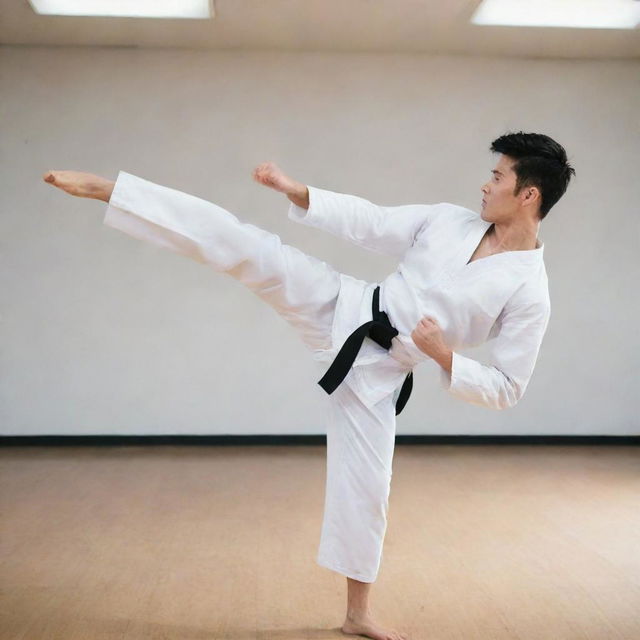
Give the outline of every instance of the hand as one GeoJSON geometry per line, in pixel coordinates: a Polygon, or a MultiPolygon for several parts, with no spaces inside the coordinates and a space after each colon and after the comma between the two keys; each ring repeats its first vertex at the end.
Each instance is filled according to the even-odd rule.
{"type": "Polygon", "coordinates": [[[307,186],[294,180],[286,175],[272,162],[265,162],[258,166],[253,173],[253,178],[259,183],[274,189],[287,195],[290,201],[302,208],[308,209],[310,205],[309,196],[309,192],[307,186]]]}
{"type": "Polygon", "coordinates": [[[439,362],[447,359],[451,352],[444,341],[441,329],[435,320],[429,317],[425,316],[420,321],[411,334],[411,338],[420,350],[435,360],[439,362]]]}
{"type": "Polygon", "coordinates": [[[284,174],[280,168],[274,162],[264,162],[254,169],[252,176],[259,183],[283,193],[289,193],[296,190],[298,183],[284,174]]]}

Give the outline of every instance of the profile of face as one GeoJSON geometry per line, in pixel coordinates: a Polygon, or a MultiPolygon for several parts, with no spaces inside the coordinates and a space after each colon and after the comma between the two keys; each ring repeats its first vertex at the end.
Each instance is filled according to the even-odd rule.
{"type": "Polygon", "coordinates": [[[488,222],[503,222],[513,218],[520,213],[525,203],[531,203],[531,189],[524,188],[518,195],[514,195],[517,177],[512,167],[515,160],[501,153],[497,163],[491,171],[493,177],[482,186],[483,200],[481,211],[481,218],[488,222]]]}

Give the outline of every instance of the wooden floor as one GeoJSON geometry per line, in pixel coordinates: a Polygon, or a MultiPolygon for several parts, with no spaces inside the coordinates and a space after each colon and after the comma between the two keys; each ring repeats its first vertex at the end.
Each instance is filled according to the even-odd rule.
{"type": "MultiPolygon", "coordinates": [[[[0,636],[3,640],[147,639],[316,640],[353,637],[340,633],[345,609],[346,579],[315,564],[323,507],[326,450],[321,446],[134,446],[120,447],[21,447],[1,449],[0,636]]],[[[640,640],[640,448],[620,446],[510,446],[398,445],[395,452],[388,527],[380,575],[372,590],[371,606],[379,622],[410,633],[412,640],[640,640]]]]}

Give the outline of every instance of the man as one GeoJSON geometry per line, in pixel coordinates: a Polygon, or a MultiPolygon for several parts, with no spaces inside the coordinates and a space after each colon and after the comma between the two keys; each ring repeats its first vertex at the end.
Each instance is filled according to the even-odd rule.
{"type": "Polygon", "coordinates": [[[540,222],[564,193],[574,170],[567,162],[565,149],[546,135],[520,132],[503,135],[492,142],[491,150],[500,154],[489,181],[483,187],[482,214],[451,204],[379,206],[364,199],[305,185],[287,176],[273,163],[264,163],[255,169],[253,179],[286,195],[291,202],[288,218],[332,233],[370,250],[399,258],[399,268],[381,283],[368,283],[335,271],[331,266],[281,242],[278,236],[240,221],[229,212],[212,203],[120,171],[116,182],[75,171],[49,171],[43,179],[74,195],[99,199],[109,203],[103,223],[196,260],[235,277],[289,321],[317,361],[331,365],[320,383],[327,392],[327,469],[324,517],[317,563],[346,576],[348,585],[347,614],[342,631],[382,640],[403,640],[407,635],[383,629],[372,620],[368,592],[378,573],[386,527],[396,419],[410,391],[411,370],[429,357],[440,365],[442,385],[455,396],[472,404],[500,410],[514,406],[524,396],[551,313],[542,243],[537,239],[540,222]],[[490,363],[483,364],[457,351],[487,341],[490,348],[490,363]]]}

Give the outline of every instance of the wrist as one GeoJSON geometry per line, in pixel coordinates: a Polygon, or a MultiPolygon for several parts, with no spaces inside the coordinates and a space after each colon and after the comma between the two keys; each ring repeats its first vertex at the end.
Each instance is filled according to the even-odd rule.
{"type": "Polygon", "coordinates": [[[453,350],[447,349],[440,354],[437,359],[435,358],[436,362],[446,371],[451,375],[452,369],[453,350]]]}
{"type": "Polygon", "coordinates": [[[308,209],[309,205],[309,194],[308,189],[306,185],[300,183],[296,183],[295,187],[289,191],[286,192],[286,194],[290,201],[291,201],[298,206],[303,208],[308,209]]]}

